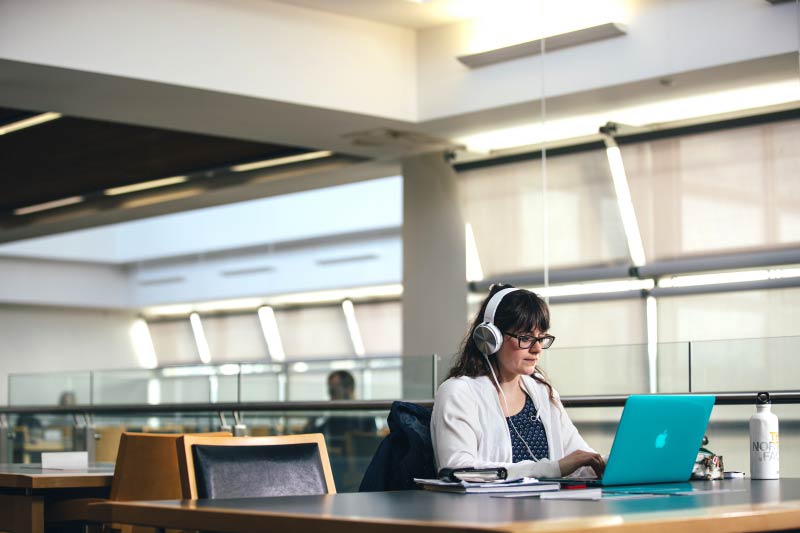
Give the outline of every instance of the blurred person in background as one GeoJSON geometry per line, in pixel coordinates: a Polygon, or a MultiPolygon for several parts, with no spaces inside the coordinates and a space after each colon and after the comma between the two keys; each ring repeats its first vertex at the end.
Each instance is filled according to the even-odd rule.
{"type": "MultiPolygon", "coordinates": [[[[320,417],[310,422],[307,431],[315,433],[322,433],[325,437],[328,448],[334,452],[341,451],[345,445],[346,433],[357,432],[367,432],[374,433],[377,429],[374,417],[366,417],[355,413],[349,414],[344,413],[335,415],[320,417]]],[[[327,378],[328,396],[333,401],[355,400],[355,380],[353,375],[345,370],[338,370],[330,373],[327,378]]]]}

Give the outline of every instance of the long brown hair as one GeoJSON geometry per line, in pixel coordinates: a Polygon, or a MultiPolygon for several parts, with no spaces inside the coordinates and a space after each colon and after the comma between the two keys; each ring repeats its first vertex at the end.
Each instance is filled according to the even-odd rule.
{"type": "MultiPolygon", "coordinates": [[[[524,289],[520,289],[505,295],[496,310],[493,322],[501,331],[516,332],[522,331],[527,332],[537,329],[541,332],[547,332],[550,327],[550,316],[547,304],[533,292],[524,289]]],[[[495,284],[490,289],[489,293],[483,302],[468,331],[462,342],[459,355],[449,372],[447,378],[465,376],[472,378],[491,375],[486,363],[486,360],[473,339],[473,333],[478,325],[483,322],[487,304],[495,294],[501,290],[514,287],[506,284],[495,284]]],[[[538,367],[532,378],[547,387],[550,400],[555,401],[553,387],[538,367]]],[[[488,356],[489,362],[497,367],[497,358],[495,354],[488,356]]]]}

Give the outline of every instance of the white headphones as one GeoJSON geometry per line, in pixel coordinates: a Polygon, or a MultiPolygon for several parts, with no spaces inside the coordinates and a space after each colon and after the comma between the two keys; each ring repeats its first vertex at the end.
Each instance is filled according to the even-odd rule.
{"type": "Polygon", "coordinates": [[[484,321],[475,328],[472,337],[478,348],[485,356],[491,355],[497,353],[501,348],[503,341],[503,334],[497,326],[493,323],[496,310],[504,297],[508,294],[521,289],[517,288],[506,288],[496,293],[488,302],[484,315],[484,321]]]}
{"type": "MultiPolygon", "coordinates": [[[[484,321],[476,327],[473,333],[473,338],[478,348],[483,354],[493,379],[507,412],[510,412],[506,397],[496,375],[488,356],[497,353],[501,348],[503,341],[503,334],[493,322],[495,313],[502,299],[508,294],[521,289],[515,288],[507,288],[498,292],[489,300],[484,315],[484,321]]],[[[533,461],[539,461],[538,457],[534,454],[527,442],[518,431],[510,417],[506,418],[501,411],[501,415],[508,423],[525,447],[533,461]]],[[[540,413],[538,409],[534,424],[540,419],[540,413]]]]}

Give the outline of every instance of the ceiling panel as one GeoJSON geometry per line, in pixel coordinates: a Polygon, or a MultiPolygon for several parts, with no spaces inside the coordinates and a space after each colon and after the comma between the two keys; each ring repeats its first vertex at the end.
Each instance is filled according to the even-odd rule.
{"type": "MultiPolygon", "coordinates": [[[[8,214],[17,208],[78,195],[90,196],[100,194],[107,188],[227,166],[237,163],[275,158],[309,151],[303,148],[263,143],[70,117],[63,118],[0,136],[0,181],[4,193],[0,197],[0,213],[8,214]]],[[[30,111],[0,108],[0,126],[36,114],[30,111]]]]}

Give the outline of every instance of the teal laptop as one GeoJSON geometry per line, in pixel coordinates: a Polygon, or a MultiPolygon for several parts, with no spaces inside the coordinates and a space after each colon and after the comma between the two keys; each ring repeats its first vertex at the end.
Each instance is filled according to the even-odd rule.
{"type": "Polygon", "coordinates": [[[683,482],[689,480],[715,401],[714,395],[632,395],[627,399],[602,479],[558,478],[561,483],[576,483],[606,486],[652,483],[683,482]]]}

